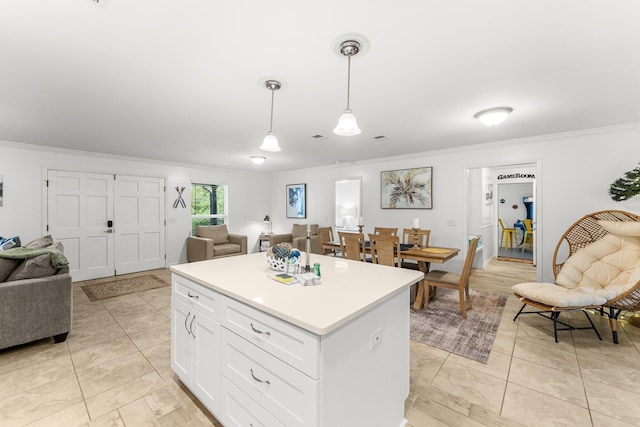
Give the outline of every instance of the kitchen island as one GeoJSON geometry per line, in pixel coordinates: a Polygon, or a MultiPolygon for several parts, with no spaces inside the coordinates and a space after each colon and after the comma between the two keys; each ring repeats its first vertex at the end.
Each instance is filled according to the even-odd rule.
{"type": "Polygon", "coordinates": [[[269,269],[262,253],[246,255],[172,266],[172,330],[171,365],[182,381],[224,426],[346,426],[363,425],[399,427],[404,425],[404,404],[409,392],[409,287],[424,276],[419,272],[312,254],[312,263],[321,263],[322,283],[315,286],[287,285],[268,278],[277,273],[269,269]]]}

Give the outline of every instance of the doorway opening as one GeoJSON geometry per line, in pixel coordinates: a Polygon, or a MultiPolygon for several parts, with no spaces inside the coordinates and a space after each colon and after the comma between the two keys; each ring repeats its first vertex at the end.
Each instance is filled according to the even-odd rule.
{"type": "Polygon", "coordinates": [[[535,224],[533,215],[534,209],[534,182],[522,182],[518,183],[498,183],[498,195],[497,214],[500,226],[498,230],[498,259],[534,264],[533,224],[535,224]]]}
{"type": "Polygon", "coordinates": [[[513,163],[471,167],[467,168],[467,196],[466,211],[468,236],[482,235],[482,250],[474,260],[474,268],[484,268],[493,258],[537,265],[536,261],[540,253],[536,229],[540,230],[539,204],[535,202],[541,196],[537,193],[536,176],[540,171],[540,163],[534,161],[523,163],[513,163]],[[507,246],[508,250],[505,251],[505,244],[500,220],[503,216],[505,228],[511,228],[512,241],[507,246]],[[530,220],[533,233],[525,235],[526,227],[524,220],[530,220]],[[527,243],[523,254],[523,243],[527,243]]]}

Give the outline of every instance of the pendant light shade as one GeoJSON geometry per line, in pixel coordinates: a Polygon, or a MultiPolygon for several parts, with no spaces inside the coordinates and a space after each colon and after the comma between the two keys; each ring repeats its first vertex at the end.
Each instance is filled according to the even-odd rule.
{"type": "Polygon", "coordinates": [[[266,136],[265,136],[261,145],[259,148],[264,151],[275,152],[281,151],[281,148],[279,147],[277,137],[275,137],[271,131],[269,131],[266,136]]]}
{"type": "Polygon", "coordinates": [[[345,136],[354,136],[362,133],[358,126],[356,118],[349,109],[346,109],[340,117],[337,125],[334,131],[335,134],[345,136]]]}
{"type": "Polygon", "coordinates": [[[271,90],[272,97],[271,104],[270,127],[269,131],[264,138],[262,144],[259,148],[264,151],[275,152],[282,151],[278,144],[278,139],[274,136],[272,131],[273,119],[274,92],[274,91],[280,89],[281,85],[280,82],[273,80],[268,80],[264,83],[267,89],[271,90]]]}
{"type": "Polygon", "coordinates": [[[348,58],[348,68],[347,91],[347,106],[343,113],[340,117],[337,125],[334,131],[335,134],[343,136],[353,136],[362,133],[357,124],[357,121],[350,108],[350,67],[351,57],[357,54],[360,50],[360,45],[357,41],[351,40],[346,41],[342,42],[339,48],[340,53],[348,58]]]}

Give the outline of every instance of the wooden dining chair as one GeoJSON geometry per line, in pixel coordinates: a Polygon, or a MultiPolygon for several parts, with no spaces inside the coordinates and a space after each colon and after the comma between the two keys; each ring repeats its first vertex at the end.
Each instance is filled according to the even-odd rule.
{"type": "Polygon", "coordinates": [[[365,241],[364,234],[360,233],[351,233],[338,231],[342,258],[361,261],[365,261],[364,247],[365,249],[365,241]]]}
{"type": "Polygon", "coordinates": [[[412,244],[416,241],[414,237],[417,237],[417,244],[422,248],[429,246],[430,230],[424,229],[420,229],[416,230],[412,228],[403,228],[403,243],[408,244],[412,244]]]}
{"type": "Polygon", "coordinates": [[[383,235],[369,234],[370,247],[371,249],[372,262],[378,264],[396,267],[400,267],[400,241],[398,236],[383,235]]]}
{"type": "Polygon", "coordinates": [[[374,234],[379,235],[386,235],[397,236],[398,234],[398,228],[384,227],[374,227],[374,234]]]}
{"type": "Polygon", "coordinates": [[[459,293],[460,307],[463,318],[467,319],[467,311],[472,309],[469,292],[469,278],[474,258],[476,254],[476,250],[480,236],[478,235],[473,238],[470,242],[464,264],[460,275],[440,270],[434,270],[425,274],[424,283],[424,308],[428,309],[429,296],[432,295],[434,300],[436,299],[436,291],[438,287],[453,289],[457,289],[459,293]],[[468,308],[465,307],[465,296],[468,304],[468,308]]]}
{"type": "Polygon", "coordinates": [[[321,254],[326,255],[333,254],[335,257],[336,253],[336,249],[330,247],[326,247],[324,245],[334,241],[333,231],[331,226],[327,227],[318,227],[318,240],[321,254]]]}
{"type": "MultiPolygon", "coordinates": [[[[424,229],[418,229],[417,231],[412,228],[403,228],[403,244],[414,244],[415,241],[422,248],[429,247],[430,230],[424,229]]],[[[419,269],[418,263],[414,261],[409,261],[401,260],[401,264],[402,268],[407,268],[417,270],[419,269]]]]}

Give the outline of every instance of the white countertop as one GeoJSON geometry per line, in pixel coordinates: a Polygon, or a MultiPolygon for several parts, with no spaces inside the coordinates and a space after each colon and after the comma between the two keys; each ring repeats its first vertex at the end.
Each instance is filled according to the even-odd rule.
{"type": "Polygon", "coordinates": [[[305,286],[298,284],[285,285],[270,279],[267,275],[280,273],[269,269],[263,252],[251,254],[171,266],[171,271],[182,276],[318,335],[326,335],[383,301],[402,289],[419,281],[425,276],[419,271],[378,265],[339,258],[312,254],[310,263],[321,263],[321,285],[305,286]]]}

